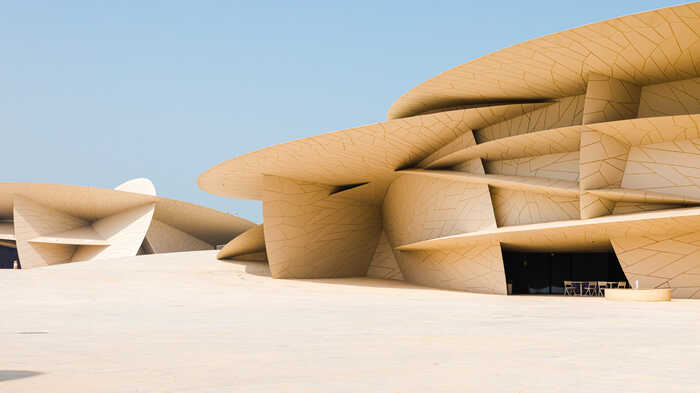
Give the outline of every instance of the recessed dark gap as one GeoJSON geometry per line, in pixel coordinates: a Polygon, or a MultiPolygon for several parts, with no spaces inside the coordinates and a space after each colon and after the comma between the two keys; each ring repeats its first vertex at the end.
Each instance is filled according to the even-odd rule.
{"type": "Polygon", "coordinates": [[[337,186],[331,191],[329,195],[332,195],[358,187],[368,184],[370,182],[365,182],[361,183],[353,184],[337,186]]]}
{"type": "Polygon", "coordinates": [[[614,252],[588,253],[543,253],[503,251],[503,256],[506,279],[509,289],[509,294],[564,294],[564,281],[605,281],[616,282],[625,281],[629,287],[626,277],[614,252]]]}

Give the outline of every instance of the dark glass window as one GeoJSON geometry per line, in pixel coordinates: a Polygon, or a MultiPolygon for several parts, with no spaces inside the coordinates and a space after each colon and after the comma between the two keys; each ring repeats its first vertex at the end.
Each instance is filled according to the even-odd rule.
{"type": "Polygon", "coordinates": [[[504,251],[503,256],[507,283],[512,285],[512,294],[564,294],[564,280],[577,281],[627,281],[623,271],[615,254],[611,253],[525,253],[504,251]]]}
{"type": "Polygon", "coordinates": [[[0,246],[0,269],[13,269],[13,260],[18,260],[18,256],[16,248],[8,247],[4,246],[0,246]]]}

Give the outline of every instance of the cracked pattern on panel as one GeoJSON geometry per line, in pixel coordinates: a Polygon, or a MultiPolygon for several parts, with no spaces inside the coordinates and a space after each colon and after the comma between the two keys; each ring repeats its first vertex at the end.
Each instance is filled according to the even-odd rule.
{"type": "Polygon", "coordinates": [[[489,174],[483,175],[459,171],[443,170],[433,170],[409,169],[398,172],[400,173],[415,176],[429,177],[472,184],[483,184],[510,189],[540,193],[563,195],[578,197],[579,193],[579,189],[578,182],[555,179],[536,177],[516,176],[489,174]]]}
{"type": "MultiPolygon", "coordinates": [[[[383,216],[384,228],[392,248],[409,242],[454,234],[476,231],[496,226],[488,185],[471,184],[420,176],[402,176],[392,183],[383,205],[383,216]]],[[[505,280],[500,250],[500,245],[496,244],[451,252],[406,253],[398,251],[395,255],[404,277],[407,281],[437,287],[489,293],[505,293],[505,280]]]]}
{"type": "Polygon", "coordinates": [[[626,188],[606,188],[602,189],[590,190],[586,192],[598,195],[611,200],[621,202],[657,203],[662,204],[695,205],[700,204],[700,198],[694,198],[650,191],[626,188]]]}
{"type": "Polygon", "coordinates": [[[650,191],[673,195],[679,197],[700,198],[700,138],[696,139],[637,146],[633,146],[630,150],[629,157],[622,182],[622,187],[632,189],[650,191]]]}
{"type": "Polygon", "coordinates": [[[612,78],[608,76],[595,73],[590,73],[588,77],[588,82],[586,91],[583,118],[583,124],[588,124],[628,119],[635,118],[638,112],[641,89],[639,86],[622,80],[612,78]]]}
{"type": "Polygon", "coordinates": [[[583,130],[581,137],[580,166],[580,185],[583,190],[590,189],[620,186],[623,176],[630,147],[616,139],[604,134],[593,131],[583,130]]]}
{"type": "Polygon", "coordinates": [[[498,243],[486,242],[469,248],[441,251],[421,251],[399,252],[399,258],[405,279],[410,282],[433,287],[474,292],[506,295],[507,291],[501,248],[498,243]]]}
{"type": "Polygon", "coordinates": [[[652,85],[644,86],[641,91],[641,97],[638,117],[645,117],[664,116],[690,114],[696,114],[700,113],[700,78],[693,78],[684,80],[652,85]]]}
{"type": "Polygon", "coordinates": [[[619,237],[664,236],[680,235],[690,232],[700,232],[700,208],[694,207],[612,216],[597,217],[592,219],[564,221],[495,228],[444,237],[402,245],[394,248],[398,250],[445,250],[469,247],[490,241],[496,241],[525,251],[529,250],[533,251],[584,252],[609,251],[611,247],[609,239],[619,237]]]}
{"type": "Polygon", "coordinates": [[[581,126],[575,126],[550,130],[544,130],[495,140],[473,146],[469,146],[449,154],[430,163],[427,168],[433,168],[448,167],[473,158],[482,158],[488,160],[501,160],[568,152],[579,152],[581,126]]]}
{"type": "Polygon", "coordinates": [[[499,227],[557,221],[579,219],[579,198],[572,196],[551,195],[492,187],[491,192],[496,221],[499,227]]]}
{"type": "Polygon", "coordinates": [[[617,139],[623,143],[634,146],[638,145],[658,143],[668,141],[675,141],[700,138],[700,115],[678,115],[672,116],[651,118],[635,119],[606,123],[595,124],[586,126],[587,129],[603,133],[617,139]]]}
{"type": "MultiPolygon", "coordinates": [[[[199,243],[195,249],[203,249],[203,244],[227,240],[254,225],[250,221],[214,210],[180,201],[155,196],[155,188],[149,180],[141,178],[125,182],[114,190],[85,186],[33,183],[0,183],[0,216],[11,222],[5,225],[13,227],[13,240],[16,227],[20,229],[18,252],[23,269],[68,262],[123,257],[137,255],[142,244],[149,244],[143,240],[154,217],[158,216],[158,221],[151,227],[152,243],[162,250],[174,251],[199,243]],[[165,228],[176,238],[164,240],[152,237],[157,228],[165,228]],[[167,241],[171,246],[159,247],[167,241]]],[[[213,245],[207,244],[206,249],[212,249],[213,245]]],[[[162,233],[161,238],[170,236],[162,233]]]]}
{"type": "Polygon", "coordinates": [[[688,234],[674,235],[652,234],[645,236],[612,238],[611,241],[628,281],[633,284],[638,280],[640,289],[655,288],[672,288],[672,298],[693,298],[700,299],[700,233],[693,232],[688,234]]]}
{"type": "Polygon", "coordinates": [[[640,86],[696,77],[700,68],[700,27],[700,3],[690,3],[616,18],[560,32],[514,45],[453,68],[409,90],[392,105],[387,114],[388,119],[404,117],[458,103],[469,103],[498,99],[528,99],[565,97],[584,93],[588,74],[592,72],[628,81],[640,86]]]}
{"type": "Polygon", "coordinates": [[[537,109],[514,118],[488,126],[482,129],[476,131],[476,137],[479,143],[483,143],[507,137],[529,133],[541,130],[559,128],[578,125],[582,124],[582,120],[584,105],[584,95],[567,97],[561,99],[557,102],[540,109],[537,109]]]}
{"type": "Polygon", "coordinates": [[[335,187],[321,184],[274,176],[265,176],[265,192],[263,200],[264,234],[269,265],[272,276],[278,278],[321,278],[365,276],[377,246],[381,231],[381,213],[379,205],[369,204],[344,198],[340,194],[329,196],[335,187]]]}
{"type": "Polygon", "coordinates": [[[331,185],[343,185],[369,182],[375,186],[375,196],[369,202],[380,203],[389,185],[396,177],[395,170],[417,164],[436,151],[472,129],[520,115],[546,104],[518,104],[493,106],[451,111],[384,122],[324,134],[281,144],[226,161],[202,174],[198,181],[200,188],[218,195],[247,199],[261,200],[263,196],[263,175],[272,175],[331,185]]]}
{"type": "Polygon", "coordinates": [[[495,219],[487,185],[460,182],[420,176],[400,176],[390,187],[383,205],[384,228],[392,246],[448,235],[474,231],[495,226],[495,219]]]}
{"type": "Polygon", "coordinates": [[[517,176],[531,176],[572,181],[578,181],[579,177],[579,153],[577,152],[549,154],[508,160],[486,161],[485,168],[486,173],[495,174],[517,176]]]}
{"type": "Polygon", "coordinates": [[[260,253],[265,251],[264,225],[260,224],[255,226],[234,238],[223,247],[217,254],[217,259],[231,258],[242,255],[254,253],[260,253]]]}
{"type": "Polygon", "coordinates": [[[621,184],[630,147],[609,135],[604,134],[584,128],[581,135],[580,168],[580,187],[582,191],[580,210],[581,218],[591,218],[611,214],[614,208],[614,202],[584,191],[590,189],[617,187],[621,184]]]}
{"type": "Polygon", "coordinates": [[[73,256],[71,261],[84,261],[97,259],[116,258],[132,256],[136,255],[142,243],[150,224],[155,207],[155,203],[151,203],[143,206],[138,207],[104,218],[92,223],[92,228],[105,240],[110,244],[106,247],[96,247],[82,246],[78,247],[73,256]]]}
{"type": "Polygon", "coordinates": [[[398,280],[402,280],[404,279],[395,257],[393,250],[384,231],[382,231],[378,245],[369,266],[367,273],[367,277],[387,279],[398,280]]]}
{"type": "Polygon", "coordinates": [[[147,194],[140,192],[151,192],[146,179],[135,179],[139,181],[130,181],[120,186],[132,191],[115,190],[86,186],[34,183],[0,183],[0,216],[11,219],[13,208],[13,196],[17,195],[31,200],[39,204],[89,222],[93,222],[111,216],[151,203],[157,203],[153,218],[191,234],[211,244],[224,244],[236,235],[255,225],[252,222],[223,212],[185,202],[147,194]]]}
{"type": "Polygon", "coordinates": [[[214,245],[208,243],[202,240],[197,238],[190,234],[156,219],[152,219],[150,226],[146,235],[146,238],[154,253],[162,253],[186,251],[209,250],[214,249],[214,245]]]}
{"type": "Polygon", "coordinates": [[[618,201],[614,203],[614,208],[612,212],[613,215],[638,213],[642,212],[669,209],[679,208],[684,207],[684,205],[672,204],[651,203],[645,202],[638,202],[618,201]]]}
{"type": "Polygon", "coordinates": [[[419,163],[417,166],[422,167],[428,166],[433,162],[444,157],[468,147],[476,145],[474,135],[472,130],[467,130],[464,134],[458,137],[454,140],[431,154],[419,163]]]}
{"type": "Polygon", "coordinates": [[[616,202],[604,197],[584,191],[580,196],[580,214],[583,219],[603,216],[613,214],[616,202]]]}
{"type": "Polygon", "coordinates": [[[31,268],[69,262],[77,246],[65,244],[41,244],[28,242],[33,238],[51,234],[64,232],[89,225],[87,221],[37,203],[26,198],[15,196],[14,201],[14,209],[13,213],[17,250],[23,269],[31,268]]]}
{"type": "Polygon", "coordinates": [[[478,158],[474,158],[465,161],[453,167],[452,170],[460,172],[464,172],[472,174],[482,175],[486,174],[482,160],[478,158]]]}

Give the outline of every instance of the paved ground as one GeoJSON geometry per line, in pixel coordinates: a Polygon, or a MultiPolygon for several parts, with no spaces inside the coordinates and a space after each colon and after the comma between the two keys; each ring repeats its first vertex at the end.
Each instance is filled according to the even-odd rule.
{"type": "Polygon", "coordinates": [[[591,298],[489,296],[428,289],[387,281],[364,279],[294,281],[269,279],[264,264],[216,262],[213,251],[139,257],[99,262],[79,263],[25,271],[0,271],[0,392],[479,392],[700,392],[700,301],[676,301],[664,304],[613,303],[591,298]]]}

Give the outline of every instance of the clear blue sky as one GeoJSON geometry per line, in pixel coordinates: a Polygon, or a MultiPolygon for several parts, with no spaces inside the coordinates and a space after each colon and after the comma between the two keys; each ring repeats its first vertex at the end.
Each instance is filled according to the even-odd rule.
{"type": "Polygon", "coordinates": [[[29,181],[112,187],[134,177],[150,177],[160,195],[204,205],[262,222],[260,202],[242,201],[209,195],[197,187],[196,178],[205,170],[229,158],[271,145],[316,134],[384,120],[390,104],[411,87],[449,68],[513,44],[550,33],[622,15],[673,5],[677,2],[643,0],[531,1],[418,1],[220,2],[10,1],[0,3],[0,130],[2,137],[2,181],[29,181]]]}

